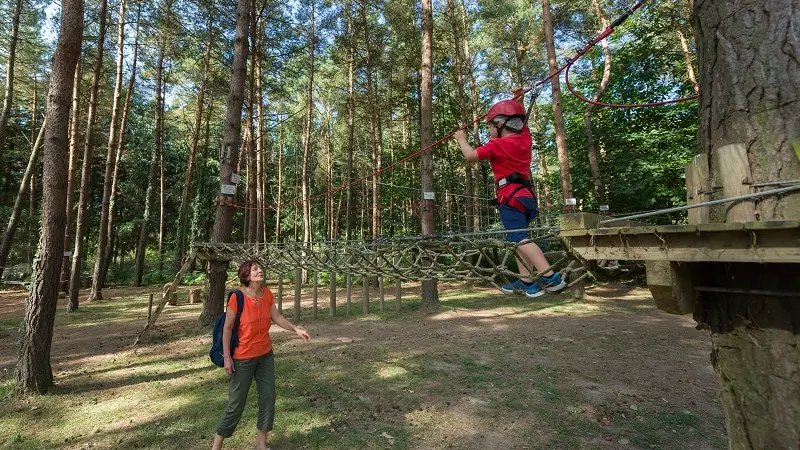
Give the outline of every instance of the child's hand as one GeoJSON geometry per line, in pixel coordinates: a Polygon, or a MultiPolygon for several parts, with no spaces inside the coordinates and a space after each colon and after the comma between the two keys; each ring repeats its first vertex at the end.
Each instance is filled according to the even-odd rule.
{"type": "Polygon", "coordinates": [[[453,136],[456,141],[459,142],[466,141],[466,134],[463,130],[459,130],[455,132],[453,136]]]}
{"type": "Polygon", "coordinates": [[[520,87],[519,87],[512,90],[512,96],[513,94],[515,100],[524,106],[524,89],[520,87]]]}

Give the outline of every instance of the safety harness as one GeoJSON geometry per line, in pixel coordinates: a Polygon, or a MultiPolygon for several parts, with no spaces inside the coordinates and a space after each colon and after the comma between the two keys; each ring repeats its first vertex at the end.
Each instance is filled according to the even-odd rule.
{"type": "Polygon", "coordinates": [[[513,172],[506,177],[499,179],[496,184],[498,192],[502,188],[509,184],[518,185],[510,194],[501,196],[491,201],[490,204],[494,206],[501,205],[505,205],[516,209],[525,214],[529,213],[528,209],[514,197],[522,190],[527,189],[535,199],[535,194],[532,189],[532,185],[529,179],[525,178],[520,172],[513,172]]]}

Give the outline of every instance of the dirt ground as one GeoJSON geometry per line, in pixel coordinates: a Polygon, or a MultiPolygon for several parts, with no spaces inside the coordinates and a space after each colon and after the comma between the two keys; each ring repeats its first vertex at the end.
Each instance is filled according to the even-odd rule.
{"type": "MultiPolygon", "coordinates": [[[[674,316],[656,310],[646,289],[620,285],[590,286],[585,301],[572,302],[564,295],[547,302],[507,299],[488,289],[466,289],[451,285],[440,288],[444,307],[434,313],[413,309],[401,314],[326,318],[327,293],[320,292],[320,320],[302,320],[315,339],[306,347],[286,331],[275,329],[273,336],[277,364],[287,368],[284,396],[296,396],[297,411],[308,416],[308,425],[277,425],[273,448],[462,448],[467,449],[600,448],[604,449],[669,448],[703,449],[726,448],[718,381],[709,361],[710,335],[697,329],[690,316],[674,316]],[[342,430],[359,431],[351,442],[341,435],[342,430]],[[372,376],[365,384],[353,383],[354,376],[372,376]]],[[[61,299],[51,355],[59,394],[85,394],[102,403],[105,396],[124,396],[122,383],[104,384],[92,376],[92,370],[128,355],[174,357],[196,354],[189,366],[208,371],[204,356],[209,340],[197,322],[201,305],[190,305],[168,308],[157,324],[150,343],[138,349],[130,348],[146,317],[146,297],[154,288],[107,288],[107,309],[91,308],[89,320],[78,323],[61,322],[67,299],[61,299]],[[112,308],[116,300],[138,298],[123,308],[112,308]]],[[[0,379],[11,379],[17,348],[15,322],[24,315],[25,292],[2,291],[0,299],[0,379]]],[[[167,437],[146,441],[125,431],[122,435],[131,442],[131,448],[171,448],[167,437]]],[[[78,434],[64,438],[77,448],[93,439],[78,434]]],[[[199,445],[208,438],[201,424],[195,437],[199,445]]],[[[99,437],[94,448],[116,448],[99,437]]],[[[417,293],[413,285],[403,292],[407,298],[417,293]]],[[[283,300],[287,317],[291,317],[289,298],[283,300]]],[[[339,317],[343,312],[344,291],[340,291],[339,317]]],[[[185,376],[177,371],[158,380],[185,376]]],[[[353,302],[360,302],[360,292],[354,291],[353,302]]],[[[393,299],[387,298],[387,309],[393,308],[393,299]]],[[[311,305],[306,293],[303,306],[311,305]]],[[[185,425],[178,431],[192,433],[185,425]]],[[[215,413],[206,421],[213,425],[215,413]]]]}

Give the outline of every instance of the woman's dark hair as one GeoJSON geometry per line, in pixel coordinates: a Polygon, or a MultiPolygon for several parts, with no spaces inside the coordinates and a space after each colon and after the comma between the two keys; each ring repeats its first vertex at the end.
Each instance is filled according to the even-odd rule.
{"type": "Polygon", "coordinates": [[[250,275],[253,265],[255,264],[260,266],[257,261],[253,260],[247,260],[240,264],[239,269],[238,267],[237,275],[241,284],[246,287],[249,286],[250,280],[250,275]]]}

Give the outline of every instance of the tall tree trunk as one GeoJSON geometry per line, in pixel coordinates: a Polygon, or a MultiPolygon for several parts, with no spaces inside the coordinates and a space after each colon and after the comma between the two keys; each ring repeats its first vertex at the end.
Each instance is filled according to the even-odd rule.
{"type": "Polygon", "coordinates": [[[256,110],[257,114],[256,125],[256,163],[257,187],[256,198],[258,207],[257,211],[256,224],[257,234],[258,238],[257,242],[267,243],[266,222],[266,204],[265,200],[266,190],[266,158],[264,148],[264,133],[263,124],[264,120],[263,101],[262,67],[263,53],[262,49],[264,30],[264,21],[260,16],[257,26],[257,34],[258,38],[255,41],[256,65],[256,110]]]}
{"type": "MultiPolygon", "coordinates": [[[[248,31],[251,13],[251,0],[238,0],[236,29],[230,89],[227,101],[224,137],[224,148],[220,164],[220,184],[231,184],[231,175],[239,160],[239,150],[241,127],[241,117],[244,95],[244,88],[248,55],[248,31]]],[[[224,293],[227,276],[228,262],[215,261],[211,263],[207,284],[207,294],[200,320],[205,325],[212,325],[224,308],[224,293]]],[[[218,196],[216,215],[212,237],[213,243],[224,243],[230,240],[233,222],[233,209],[223,197],[218,196]]]]}
{"type": "MultiPolygon", "coordinates": [[[[456,8],[453,0],[447,0],[447,5],[450,16],[451,27],[453,31],[454,39],[454,71],[459,107],[460,117],[462,125],[469,122],[469,115],[466,108],[464,100],[465,95],[464,90],[464,86],[463,73],[461,61],[461,48],[462,32],[456,16],[456,8]]],[[[464,164],[465,170],[465,193],[466,207],[464,212],[466,221],[466,232],[472,232],[476,212],[474,203],[476,199],[472,196],[473,192],[473,163],[465,160],[464,164]]],[[[466,39],[466,35],[462,38],[466,39]]]]}
{"type": "Polygon", "coordinates": [[[0,277],[2,277],[4,270],[21,214],[25,199],[28,190],[32,185],[36,164],[46,128],[46,123],[43,123],[31,152],[27,166],[23,176],[10,218],[0,247],[0,277]]]}
{"type": "Polygon", "coordinates": [[[352,237],[352,230],[353,222],[352,217],[353,199],[353,195],[351,182],[353,177],[354,133],[354,116],[355,102],[354,77],[355,55],[355,37],[352,13],[352,2],[347,2],[347,27],[349,52],[348,57],[348,93],[347,106],[348,110],[347,123],[347,151],[346,174],[347,185],[346,190],[346,226],[345,235],[348,242],[352,237]]]}
{"type": "Polygon", "coordinates": [[[65,246],[60,278],[61,282],[61,291],[66,293],[69,289],[70,271],[69,259],[67,246],[71,240],[74,197],[75,171],[76,171],[79,140],[80,104],[81,65],[81,58],[79,57],[77,63],[73,81],[72,102],[72,111],[70,129],[68,176],[65,215],[66,219],[64,240],[65,246]]]}
{"type": "MultiPolygon", "coordinates": [[[[741,182],[753,185],[800,179],[800,67],[797,56],[800,40],[797,34],[797,24],[800,19],[800,0],[747,0],[736,2],[696,2],[694,23],[698,54],[700,89],[700,152],[708,155],[712,186],[719,186],[723,173],[718,161],[722,148],[734,144],[744,148],[747,168],[752,175],[741,182]]],[[[791,298],[759,294],[721,294],[703,293],[695,304],[695,319],[711,329],[712,352],[711,360],[720,382],[730,449],[760,449],[797,448],[800,438],[800,306],[796,299],[800,288],[796,264],[747,264],[725,263],[702,269],[701,280],[747,290],[778,290],[793,294],[791,298]]],[[[800,220],[800,192],[760,199],[756,206],[761,220],[800,220]]],[[[718,213],[726,218],[726,210],[718,213]]]]}
{"type": "MultiPolygon", "coordinates": [[[[432,63],[433,19],[432,4],[431,0],[422,0],[422,13],[421,78],[420,145],[424,149],[433,143],[432,102],[432,63]]],[[[434,192],[433,163],[432,152],[428,151],[422,154],[420,162],[421,186],[422,190],[421,209],[422,235],[431,235],[436,232],[435,223],[435,201],[430,199],[426,200],[424,195],[434,192]]],[[[439,305],[437,279],[422,280],[421,293],[422,307],[434,307],[439,305]]]]}
{"type": "MultiPolygon", "coordinates": [[[[567,205],[567,200],[573,200],[573,194],[568,153],[566,145],[566,134],[564,124],[562,100],[560,84],[560,77],[557,76],[552,78],[551,82],[552,88],[552,104],[554,119],[554,124],[558,154],[564,211],[568,212],[576,210],[574,205],[567,205]]],[[[550,72],[555,72],[558,68],[556,57],[554,41],[554,26],[551,15],[550,0],[542,0],[543,16],[543,25],[550,72]]]]}
{"type": "MultiPolygon", "coordinates": [[[[311,21],[309,39],[309,60],[307,96],[307,109],[303,147],[302,162],[301,189],[303,213],[303,243],[306,248],[310,246],[312,237],[311,222],[310,190],[309,185],[309,169],[311,146],[311,140],[313,109],[313,89],[315,49],[315,0],[311,0],[311,21]]],[[[307,269],[303,268],[303,281],[307,280],[307,269]]]]}
{"type": "Polygon", "coordinates": [[[275,240],[276,244],[281,242],[281,226],[283,194],[283,174],[284,168],[283,164],[284,160],[283,156],[284,150],[284,141],[283,126],[282,123],[278,125],[279,131],[279,138],[277,156],[277,183],[276,206],[276,221],[275,240]]]}
{"type": "Polygon", "coordinates": [[[196,239],[203,239],[202,237],[206,231],[206,225],[205,221],[201,222],[201,213],[205,212],[203,201],[205,196],[205,192],[203,180],[206,180],[206,176],[208,169],[208,162],[210,150],[210,127],[213,110],[213,96],[208,106],[204,108],[206,111],[205,128],[203,150],[200,162],[200,170],[198,187],[196,191],[192,206],[192,210],[191,232],[189,233],[190,239],[187,245],[192,245],[196,239]]]}
{"type": "MultiPolygon", "coordinates": [[[[606,194],[605,193],[606,188],[602,180],[601,171],[599,163],[599,153],[596,146],[592,130],[592,115],[595,105],[593,104],[588,104],[584,112],[583,118],[585,134],[587,138],[588,159],[592,176],[592,180],[596,197],[601,208],[601,212],[607,212],[602,209],[602,206],[607,206],[606,194]]],[[[599,101],[606,89],[609,83],[611,71],[611,55],[607,37],[601,41],[604,57],[604,69],[600,84],[593,98],[595,102],[599,101]]],[[[592,3],[603,30],[606,29],[610,24],[603,13],[598,0],[592,0],[592,3]]]]}
{"type": "MultiPolygon", "coordinates": [[[[160,81],[161,88],[157,114],[159,115],[158,122],[158,126],[156,130],[156,137],[159,166],[159,217],[158,240],[159,270],[163,270],[164,254],[163,249],[165,230],[165,175],[164,152],[165,126],[165,98],[167,78],[164,72],[163,63],[160,68],[159,78],[163,79],[160,81]]],[[[169,21],[166,25],[169,26],[169,21]]]]}
{"type": "Polygon", "coordinates": [[[102,74],[102,66],[104,50],[106,15],[107,17],[107,0],[102,0],[99,15],[99,28],[97,44],[97,51],[90,93],[86,132],[84,139],[84,145],[81,186],[78,207],[74,250],[70,280],[70,293],[69,311],[76,311],[79,306],[79,292],[81,285],[81,268],[84,256],[84,237],[86,232],[87,210],[91,194],[91,175],[94,140],[94,129],[99,85],[102,74]]]}
{"type": "Polygon", "coordinates": [[[34,262],[31,288],[26,304],[25,318],[20,335],[20,349],[15,374],[16,389],[24,393],[46,393],[53,383],[50,354],[58,293],[58,279],[64,246],[65,209],[68,159],[68,145],[67,134],[70,111],[70,95],[76,64],[81,52],[81,40],[83,33],[83,0],[62,0],[61,27],[52,66],[44,135],[42,224],[37,256],[34,262]]]}
{"type": "MultiPolygon", "coordinates": [[[[122,115],[119,128],[119,134],[115,156],[114,170],[112,174],[111,189],[111,195],[109,201],[109,220],[107,230],[108,235],[116,234],[117,229],[116,222],[119,214],[116,205],[116,199],[118,192],[119,176],[119,172],[122,156],[125,150],[126,136],[126,128],[130,110],[132,95],[134,90],[137,72],[139,29],[141,14],[141,2],[137,2],[137,13],[136,26],[132,59],[131,75],[127,86],[125,100],[122,109],[122,115]]],[[[104,266],[103,276],[104,280],[111,261],[113,243],[109,240],[104,251],[104,266]]]]}
{"type": "MultiPolygon", "coordinates": [[[[257,237],[257,222],[258,210],[253,208],[258,208],[257,199],[257,167],[255,151],[254,120],[255,90],[255,77],[257,29],[256,24],[256,13],[251,15],[250,32],[250,55],[247,109],[246,122],[245,143],[247,166],[247,202],[250,209],[245,229],[246,241],[251,244],[256,243],[257,237]]],[[[252,8],[255,13],[255,0],[252,0],[252,8]]]]}
{"type": "Polygon", "coordinates": [[[20,17],[22,5],[22,0],[16,0],[14,3],[14,8],[10,41],[8,49],[8,57],[6,69],[6,78],[3,108],[0,114],[0,162],[2,162],[3,152],[7,134],[7,126],[10,118],[13,95],[15,70],[16,52],[20,22],[20,17]]]}
{"type": "Polygon", "coordinates": [[[369,29],[369,20],[366,1],[364,2],[361,9],[364,30],[365,58],[366,79],[367,85],[367,103],[368,107],[367,112],[369,119],[369,126],[371,149],[371,165],[373,170],[372,179],[372,220],[371,224],[372,234],[372,239],[377,240],[380,236],[381,217],[380,202],[380,195],[379,174],[375,173],[380,167],[380,159],[381,145],[378,141],[376,126],[377,114],[378,109],[376,106],[378,99],[373,86],[372,71],[372,66],[369,29]]]}
{"type": "Polygon", "coordinates": [[[152,213],[152,207],[156,178],[158,174],[160,149],[162,145],[163,130],[162,115],[162,81],[165,53],[166,39],[162,37],[158,54],[154,95],[155,109],[155,136],[156,142],[152,148],[147,190],[145,196],[145,207],[143,213],[139,239],[137,244],[134,269],[134,286],[140,286],[143,278],[146,249],[150,228],[150,224],[152,213]]]}
{"type": "MultiPolygon", "coordinates": [[[[36,179],[36,172],[35,170],[31,178],[29,193],[29,206],[26,257],[26,265],[31,265],[34,255],[33,244],[34,224],[38,225],[36,209],[36,203],[37,193],[36,188],[37,184],[36,179]]],[[[31,127],[31,140],[36,146],[37,136],[36,128],[37,126],[38,101],[37,88],[38,88],[37,77],[37,73],[33,72],[33,77],[31,127]]],[[[2,267],[3,263],[0,263],[0,267],[2,267]]]]}
{"type": "Polygon", "coordinates": [[[202,126],[204,100],[208,79],[211,51],[213,43],[213,28],[214,0],[212,0],[209,7],[207,24],[208,30],[203,62],[203,70],[199,89],[196,100],[195,117],[188,157],[186,174],[179,213],[178,228],[176,234],[176,244],[172,267],[175,274],[179,271],[185,254],[186,242],[186,233],[188,213],[195,160],[202,126]]]}
{"type": "Polygon", "coordinates": [[[545,147],[544,140],[542,137],[542,129],[537,106],[534,104],[532,111],[532,123],[533,121],[535,131],[533,136],[534,146],[538,149],[537,151],[539,158],[541,172],[543,180],[542,192],[544,197],[545,211],[549,211],[552,207],[549,180],[549,171],[544,151],[545,147]]]}
{"type": "Polygon", "coordinates": [[[326,215],[328,222],[327,235],[327,239],[332,241],[336,240],[335,233],[336,216],[334,215],[333,196],[333,168],[334,164],[333,155],[333,120],[331,111],[329,109],[326,113],[327,118],[326,127],[326,156],[327,174],[326,215]]]}
{"type": "MultiPolygon", "coordinates": [[[[478,100],[480,95],[477,85],[473,70],[469,42],[469,31],[466,18],[466,7],[463,0],[462,0],[461,17],[461,23],[463,31],[463,40],[464,62],[470,85],[471,110],[473,125],[473,139],[475,143],[480,142],[478,117],[479,111],[479,104],[478,100]]],[[[480,216],[478,200],[480,194],[477,180],[474,180],[473,185],[472,197],[473,213],[473,229],[480,229],[480,216]]],[[[478,162],[477,165],[481,172],[481,179],[484,190],[484,196],[488,198],[488,171],[485,163],[478,162]]]]}
{"type": "Polygon", "coordinates": [[[106,270],[104,257],[109,235],[108,225],[110,214],[110,205],[112,193],[112,180],[116,162],[117,122],[121,98],[124,49],[126,0],[121,0],[120,5],[118,25],[118,47],[116,63],[116,75],[106,159],[104,179],[104,186],[100,222],[98,233],[98,242],[95,263],[92,280],[92,285],[88,300],[92,301],[101,300],[106,270]]]}

